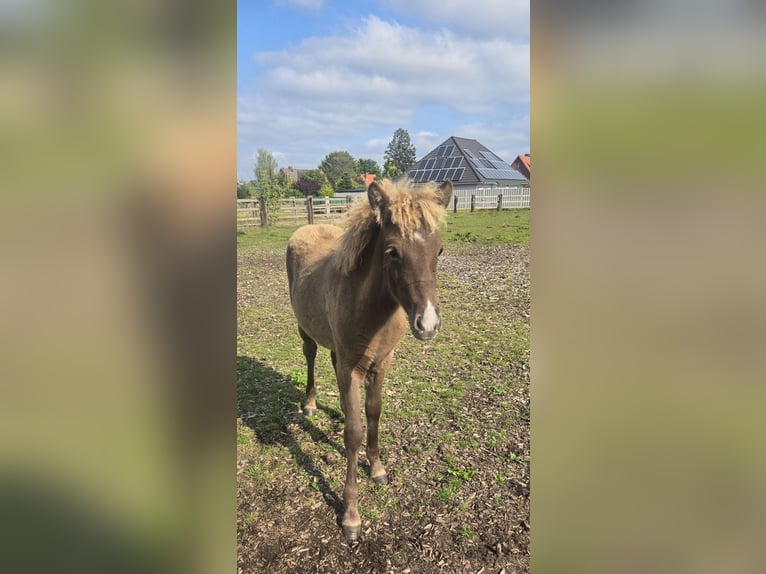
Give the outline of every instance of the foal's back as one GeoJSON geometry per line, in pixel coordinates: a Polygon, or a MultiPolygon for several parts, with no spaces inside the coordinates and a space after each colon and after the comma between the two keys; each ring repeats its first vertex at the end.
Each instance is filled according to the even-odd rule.
{"type": "Polygon", "coordinates": [[[327,320],[323,298],[327,289],[334,285],[333,274],[337,273],[330,259],[337,247],[342,231],[339,227],[327,224],[304,225],[295,231],[288,242],[287,253],[287,270],[291,303],[300,327],[318,343],[327,348],[333,348],[329,326],[327,320]]]}

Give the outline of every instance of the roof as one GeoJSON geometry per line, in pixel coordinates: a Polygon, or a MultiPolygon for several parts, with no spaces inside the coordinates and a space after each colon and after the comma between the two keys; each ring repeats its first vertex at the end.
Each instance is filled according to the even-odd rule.
{"type": "Polygon", "coordinates": [[[527,184],[529,180],[525,176],[492,152],[476,140],[452,136],[423,157],[409,170],[408,175],[415,183],[450,180],[456,185],[473,185],[483,183],[497,183],[515,185],[527,184]]]}
{"type": "Polygon", "coordinates": [[[529,153],[524,155],[519,155],[514,161],[511,165],[520,172],[527,178],[530,178],[531,174],[531,159],[529,153]]]}
{"type": "Polygon", "coordinates": [[[376,175],[375,174],[363,173],[360,177],[364,183],[365,187],[367,187],[376,179],[376,175]]]}

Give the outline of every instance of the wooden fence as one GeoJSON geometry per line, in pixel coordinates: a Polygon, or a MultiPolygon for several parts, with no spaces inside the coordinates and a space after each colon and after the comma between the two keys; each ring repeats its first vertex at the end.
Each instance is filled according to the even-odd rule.
{"type": "MultiPolygon", "coordinates": [[[[304,198],[281,198],[278,212],[276,218],[277,224],[288,225],[297,225],[303,223],[326,222],[340,220],[353,201],[351,197],[310,197],[304,198]]],[[[261,198],[237,199],[237,226],[267,226],[265,201],[261,198]]]]}
{"type": "MultiPolygon", "coordinates": [[[[340,222],[354,201],[367,200],[366,194],[357,196],[330,197],[284,198],[280,200],[279,210],[276,219],[277,225],[298,225],[304,223],[327,222],[340,222]]],[[[498,210],[512,208],[529,207],[529,188],[492,188],[485,190],[475,190],[479,193],[455,193],[449,207],[451,211],[466,210],[471,211],[493,209],[498,210]]],[[[266,205],[263,198],[237,199],[237,227],[258,226],[267,226],[266,205]]]]}

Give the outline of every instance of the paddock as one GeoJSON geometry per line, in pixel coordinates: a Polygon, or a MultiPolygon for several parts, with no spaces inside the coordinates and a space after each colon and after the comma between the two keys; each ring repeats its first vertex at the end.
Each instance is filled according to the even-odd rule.
{"type": "MultiPolygon", "coordinates": [[[[375,485],[365,473],[364,444],[360,453],[359,497],[363,523],[361,540],[353,545],[346,543],[337,526],[346,468],[343,457],[342,417],[329,353],[320,351],[316,364],[318,416],[305,418],[300,411],[306,381],[302,344],[289,303],[282,240],[278,236],[249,243],[238,248],[238,516],[238,562],[243,571],[336,572],[343,571],[408,572],[529,571],[529,255],[527,243],[489,245],[476,226],[473,233],[454,223],[461,233],[445,234],[447,245],[438,271],[443,326],[439,338],[424,345],[408,334],[401,344],[384,386],[380,437],[383,458],[392,481],[388,486],[375,485]]],[[[511,226],[514,215],[511,211],[494,213],[487,226],[511,226]]]]}

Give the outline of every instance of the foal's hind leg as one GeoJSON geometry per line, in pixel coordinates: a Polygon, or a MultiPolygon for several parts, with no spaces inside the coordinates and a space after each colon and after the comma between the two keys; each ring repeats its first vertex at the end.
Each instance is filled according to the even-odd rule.
{"type": "Polygon", "coordinates": [[[307,375],[306,400],[303,409],[303,413],[307,416],[313,416],[316,412],[316,388],[314,374],[315,359],[317,354],[317,343],[307,335],[303,330],[299,328],[300,335],[303,340],[303,351],[307,364],[307,375]]]}
{"type": "Polygon", "coordinates": [[[366,387],[365,392],[365,410],[367,425],[367,437],[366,452],[370,467],[371,478],[378,484],[388,484],[388,478],[385,468],[380,459],[380,455],[378,439],[378,429],[382,406],[382,386],[385,375],[390,365],[393,354],[389,354],[374,370],[369,371],[365,380],[366,387]]]}

